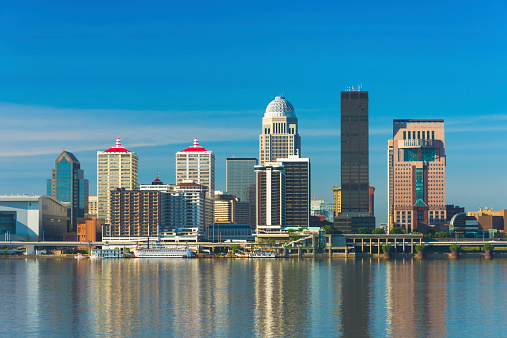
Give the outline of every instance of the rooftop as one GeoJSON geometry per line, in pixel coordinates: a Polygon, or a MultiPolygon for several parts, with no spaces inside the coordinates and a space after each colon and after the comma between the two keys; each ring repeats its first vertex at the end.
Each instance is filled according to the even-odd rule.
{"type": "Polygon", "coordinates": [[[209,151],[204,148],[199,146],[199,143],[197,138],[194,138],[193,146],[185,149],[179,152],[204,152],[209,151]]]}
{"type": "Polygon", "coordinates": [[[126,149],[121,146],[121,142],[120,138],[117,138],[116,141],[116,146],[112,148],[110,148],[104,151],[105,152],[130,152],[130,151],[126,149]]]}
{"type": "Polygon", "coordinates": [[[280,96],[276,96],[274,100],[269,103],[267,107],[265,112],[264,117],[296,117],[294,109],[291,103],[284,98],[286,97],[280,96]]]}

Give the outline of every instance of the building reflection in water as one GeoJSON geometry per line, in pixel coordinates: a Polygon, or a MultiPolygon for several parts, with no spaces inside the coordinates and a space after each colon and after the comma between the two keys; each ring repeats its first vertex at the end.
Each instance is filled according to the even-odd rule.
{"type": "Polygon", "coordinates": [[[446,324],[447,298],[446,291],[446,269],[448,262],[431,261],[429,262],[409,259],[384,262],[386,269],[386,294],[385,292],[387,336],[423,336],[440,337],[448,335],[446,324]]]}
{"type": "Polygon", "coordinates": [[[2,315],[0,319],[0,335],[37,336],[51,335],[182,336],[412,336],[438,337],[452,335],[470,335],[501,336],[503,315],[507,310],[507,303],[498,300],[507,287],[507,260],[464,259],[457,261],[400,259],[385,261],[381,259],[304,259],[267,260],[243,259],[134,259],[114,260],[34,259],[0,259],[0,270],[2,315]]]}

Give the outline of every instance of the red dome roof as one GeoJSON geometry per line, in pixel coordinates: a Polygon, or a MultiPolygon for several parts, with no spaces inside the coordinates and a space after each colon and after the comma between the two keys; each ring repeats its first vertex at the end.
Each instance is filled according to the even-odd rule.
{"type": "Polygon", "coordinates": [[[121,146],[121,142],[120,138],[117,138],[116,142],[116,146],[112,148],[110,148],[104,151],[105,152],[130,152],[130,151],[122,147],[121,146]]]}
{"type": "Polygon", "coordinates": [[[195,138],[193,144],[193,146],[183,150],[180,152],[202,152],[209,151],[204,148],[199,146],[198,140],[199,139],[195,138]]]}

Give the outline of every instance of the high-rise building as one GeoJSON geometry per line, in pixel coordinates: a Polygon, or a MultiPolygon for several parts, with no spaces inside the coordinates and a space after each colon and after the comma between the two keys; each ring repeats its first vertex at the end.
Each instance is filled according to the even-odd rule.
{"type": "Polygon", "coordinates": [[[337,217],[341,212],[341,187],[339,186],[333,186],[332,190],[333,198],[333,217],[337,217]]]}
{"type": "Polygon", "coordinates": [[[408,120],[393,120],[393,134],[392,151],[393,155],[392,166],[389,171],[393,173],[393,182],[388,184],[389,194],[393,196],[393,227],[404,227],[410,232],[416,230],[424,233],[428,227],[439,226],[446,222],[445,188],[445,170],[446,162],[444,128],[444,119],[410,119],[408,120]]]}
{"type": "Polygon", "coordinates": [[[234,195],[242,202],[248,202],[249,208],[250,209],[249,214],[250,220],[248,224],[255,228],[255,213],[256,209],[255,200],[255,176],[254,167],[258,162],[256,158],[227,158],[226,163],[226,187],[227,193],[234,195]]]}
{"type": "Polygon", "coordinates": [[[208,195],[213,199],[215,188],[215,156],[212,151],[207,150],[199,145],[198,139],[195,138],[192,147],[187,148],[176,153],[176,186],[185,181],[192,180],[198,184],[204,185],[208,187],[208,195]]]}
{"type": "Polygon", "coordinates": [[[226,194],[220,191],[221,192],[215,192],[214,203],[214,223],[223,223],[250,224],[250,210],[248,202],[241,202],[238,198],[231,194],[226,194]]]}
{"type": "Polygon", "coordinates": [[[287,158],[280,158],[276,161],[283,165],[286,179],[286,188],[285,192],[286,200],[286,227],[309,227],[310,208],[311,188],[311,173],[310,158],[300,158],[295,155],[287,158]]]}
{"type": "Polygon", "coordinates": [[[227,158],[226,163],[226,192],[233,195],[243,202],[248,202],[248,188],[255,185],[255,177],[254,166],[258,164],[257,158],[227,158]]]}
{"type": "Polygon", "coordinates": [[[370,194],[369,175],[369,147],[368,110],[369,100],[367,91],[348,91],[341,92],[341,207],[340,214],[335,218],[334,223],[336,229],[348,233],[357,233],[358,229],[362,227],[372,230],[375,228],[375,219],[372,213],[370,194]]]}
{"type": "Polygon", "coordinates": [[[374,216],[374,194],[375,188],[371,186],[369,186],[369,214],[370,212],[371,216],[374,216]]]}
{"type": "Polygon", "coordinates": [[[311,216],[325,216],[326,220],[332,223],[333,219],[333,204],[325,203],[325,201],[323,200],[312,200],[311,203],[311,216]]]}
{"type": "Polygon", "coordinates": [[[68,216],[71,221],[68,231],[72,232],[76,230],[78,218],[83,218],[88,211],[88,206],[89,184],[88,180],[84,178],[84,172],[80,167],[80,162],[71,152],[63,151],[55,161],[55,167],[52,171],[52,178],[47,180],[47,195],[51,196],[61,202],[68,203],[68,216]]]}
{"type": "Polygon", "coordinates": [[[97,215],[97,203],[98,201],[97,196],[89,196],[88,199],[88,215],[97,215]]]}
{"type": "Polygon", "coordinates": [[[346,213],[369,212],[369,172],[368,119],[368,91],[345,91],[341,93],[341,200],[341,212],[346,213]]]}
{"type": "Polygon", "coordinates": [[[213,225],[205,223],[209,220],[209,208],[207,192],[208,186],[197,184],[189,180],[181,183],[175,186],[173,191],[165,192],[161,192],[161,219],[159,231],[161,240],[171,242],[194,241],[196,242],[205,239],[207,229],[213,225]]]}
{"type": "MultiPolygon", "coordinates": [[[[215,157],[214,153],[200,146],[197,138],[194,138],[193,146],[176,153],[176,185],[181,186],[181,184],[190,180],[197,184],[207,187],[207,191],[205,219],[203,223],[207,227],[213,225],[213,203],[215,187],[215,157]]],[[[198,236],[202,236],[206,233],[207,229],[202,230],[204,231],[199,230],[198,236]]]]}
{"type": "Polygon", "coordinates": [[[268,162],[276,162],[278,158],[287,158],[292,155],[301,156],[301,140],[298,129],[298,121],[292,104],[283,97],[277,96],[274,100],[270,102],[266,109],[262,122],[262,132],[260,135],[259,152],[260,166],[268,162]]]}
{"type": "Polygon", "coordinates": [[[97,151],[97,211],[98,219],[105,220],[106,224],[110,222],[110,191],[119,188],[123,188],[127,190],[133,190],[137,188],[138,180],[138,158],[137,154],[126,149],[121,146],[121,140],[117,138],[115,147],[102,151],[97,151]]]}
{"type": "Polygon", "coordinates": [[[110,210],[110,224],[104,226],[104,231],[103,238],[109,240],[119,240],[127,238],[137,239],[142,238],[158,239],[158,229],[160,222],[160,191],[125,190],[124,188],[118,188],[110,192],[110,199],[111,203],[110,210]]]}
{"type": "Polygon", "coordinates": [[[286,224],[286,198],[285,194],[286,188],[286,179],[283,164],[275,162],[255,166],[256,180],[256,203],[257,207],[256,214],[256,230],[257,234],[264,233],[264,234],[275,233],[279,233],[286,224]]]}
{"type": "Polygon", "coordinates": [[[388,175],[387,180],[388,178],[388,191],[387,195],[388,198],[387,213],[389,220],[388,225],[389,229],[392,228],[391,219],[391,210],[394,203],[394,174],[393,169],[394,171],[393,163],[394,159],[393,148],[393,140],[388,140],[387,162],[388,166],[387,171],[388,175]]]}

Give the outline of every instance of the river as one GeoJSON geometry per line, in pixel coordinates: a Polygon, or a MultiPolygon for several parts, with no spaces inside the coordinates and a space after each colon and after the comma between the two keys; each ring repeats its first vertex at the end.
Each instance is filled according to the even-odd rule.
{"type": "Polygon", "coordinates": [[[86,336],[103,335],[126,336],[218,336],[272,337],[309,336],[322,337],[337,336],[353,337],[375,336],[410,337],[507,336],[507,259],[462,259],[458,260],[438,259],[400,259],[385,261],[381,259],[177,259],[0,259],[0,336],[86,336]]]}

